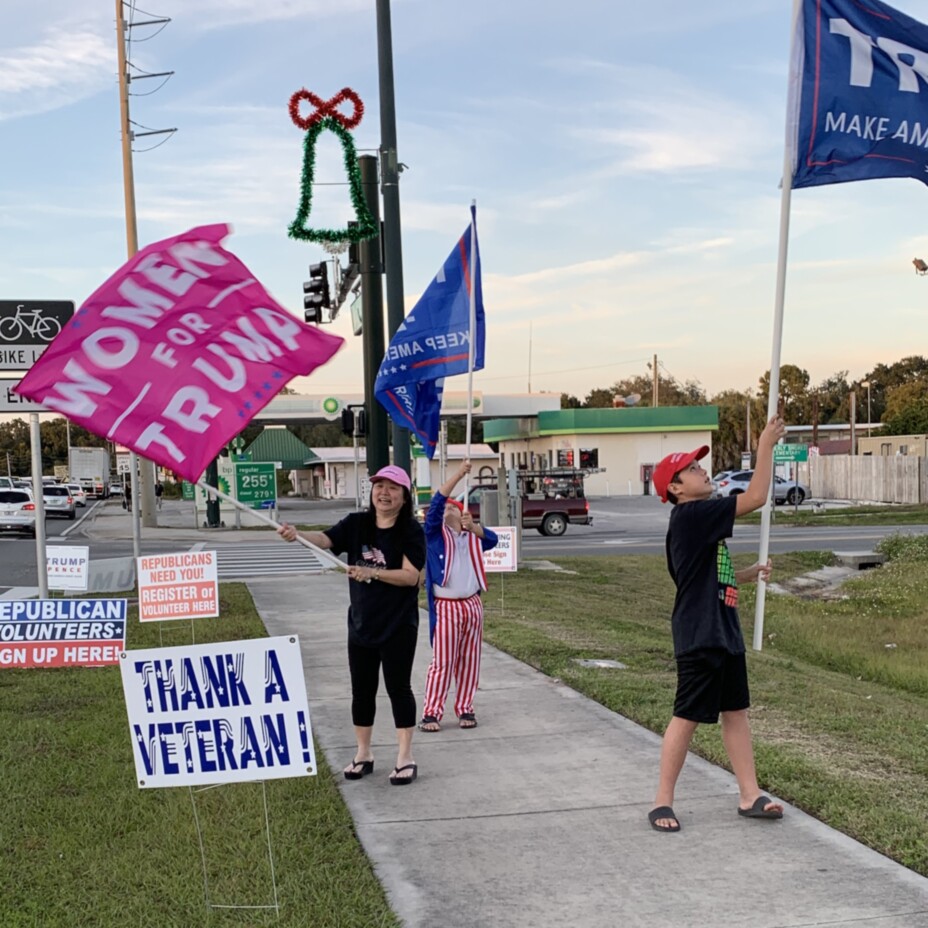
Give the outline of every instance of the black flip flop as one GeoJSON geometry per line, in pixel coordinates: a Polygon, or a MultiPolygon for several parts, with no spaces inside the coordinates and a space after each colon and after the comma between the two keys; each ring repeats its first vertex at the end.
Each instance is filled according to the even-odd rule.
{"type": "Polygon", "coordinates": [[[750,809],[746,809],[738,808],[738,814],[743,817],[765,819],[782,819],[783,813],[777,810],[767,810],[765,807],[773,802],[769,796],[761,795],[755,801],[750,809]]]}
{"type": "Polygon", "coordinates": [[[420,731],[428,733],[435,733],[441,731],[440,723],[437,717],[426,715],[420,720],[418,727],[420,731]],[[427,728],[426,725],[434,725],[439,726],[434,728],[427,728]]]}
{"type": "Polygon", "coordinates": [[[672,808],[668,806],[662,806],[651,810],[648,814],[648,818],[651,825],[656,831],[667,833],[679,832],[681,829],[681,825],[672,808]],[[675,824],[670,826],[658,825],[657,822],[662,819],[672,819],[675,824]]]}
{"type": "Polygon", "coordinates": [[[477,726],[477,721],[474,713],[462,713],[459,717],[459,727],[466,730],[476,728],[477,726]]]}
{"type": "Polygon", "coordinates": [[[373,773],[374,767],[374,761],[355,761],[352,762],[352,768],[360,767],[360,770],[353,769],[344,771],[344,777],[348,780],[359,780],[369,774],[373,773]]]}
{"type": "Polygon", "coordinates": [[[417,777],[417,764],[411,763],[399,768],[395,768],[389,778],[391,785],[407,785],[413,782],[417,777]],[[398,774],[407,770],[412,770],[411,776],[407,777],[399,777],[398,774]]]}

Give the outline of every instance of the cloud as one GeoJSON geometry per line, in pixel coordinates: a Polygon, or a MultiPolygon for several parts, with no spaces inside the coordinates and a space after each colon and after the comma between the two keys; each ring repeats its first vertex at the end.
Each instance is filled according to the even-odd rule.
{"type": "Polygon", "coordinates": [[[90,31],[63,32],[53,30],[39,43],[8,52],[0,56],[0,120],[64,107],[113,85],[116,53],[113,41],[107,43],[101,35],[90,31]]]}

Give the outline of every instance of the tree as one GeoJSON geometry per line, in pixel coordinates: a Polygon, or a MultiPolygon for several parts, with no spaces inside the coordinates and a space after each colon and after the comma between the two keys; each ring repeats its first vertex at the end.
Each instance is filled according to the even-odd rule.
{"type": "MultiPolygon", "coordinates": [[[[466,441],[466,416],[460,416],[447,418],[447,440],[449,444],[464,444],[466,441]]],[[[472,444],[483,443],[483,425],[482,421],[475,418],[472,421],[472,444]]]]}
{"type": "MultiPolygon", "coordinates": [[[[852,388],[847,380],[848,370],[843,370],[835,373],[818,384],[810,393],[818,399],[818,420],[820,424],[825,424],[849,421],[849,395],[852,388]]],[[[810,400],[810,422],[812,410],[810,400]]]]}
{"type": "Polygon", "coordinates": [[[581,402],[576,396],[565,393],[561,393],[560,406],[561,409],[576,409],[581,408],[583,404],[581,402]]]}
{"type": "MultiPolygon", "coordinates": [[[[928,381],[928,359],[918,355],[906,357],[891,365],[877,364],[861,381],[870,383],[871,419],[879,422],[883,421],[889,391],[904,384],[928,381]]],[[[858,405],[862,395],[858,391],[858,405]]],[[[909,434],[905,432],[897,434],[909,434]]]]}
{"type": "MultiPolygon", "coordinates": [[[[622,379],[607,388],[597,388],[591,391],[583,404],[584,408],[613,408],[615,396],[624,397],[637,394],[641,397],[639,406],[652,406],[653,385],[652,378],[644,375],[622,379]]],[[[681,385],[671,376],[658,375],[658,401],[660,406],[679,406],[704,405],[707,401],[705,392],[697,381],[690,380],[681,385]]]]}
{"type": "MultiPolygon", "coordinates": [[[[812,398],[809,389],[810,377],[807,371],[794,365],[785,364],[780,367],[779,401],[782,405],[784,419],[787,424],[803,424],[811,421],[812,398]]],[[[768,370],[759,380],[759,394],[766,399],[770,392],[770,371],[768,370]]]]}
{"type": "Polygon", "coordinates": [[[726,390],[710,398],[710,403],[718,407],[719,427],[712,441],[712,472],[740,467],[741,453],[754,445],[764,422],[763,410],[759,399],[736,390],[726,390]],[[751,405],[750,416],[750,446],[747,447],[747,424],[749,403],[751,405]]]}
{"type": "Polygon", "coordinates": [[[327,422],[308,425],[294,425],[293,430],[299,439],[311,449],[329,447],[350,447],[353,443],[352,436],[343,433],[339,422],[327,422]]]}
{"type": "Polygon", "coordinates": [[[928,432],[928,375],[922,380],[916,380],[896,386],[887,393],[885,412],[882,419],[882,434],[893,435],[923,434],[928,432]]]}

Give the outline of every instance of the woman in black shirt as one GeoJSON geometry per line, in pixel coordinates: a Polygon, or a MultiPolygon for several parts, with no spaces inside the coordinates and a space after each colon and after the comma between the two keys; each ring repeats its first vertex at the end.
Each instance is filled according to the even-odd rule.
{"type": "Polygon", "coordinates": [[[352,691],[352,715],[358,746],[353,760],[344,770],[346,779],[360,779],[373,771],[372,739],[376,695],[381,667],[392,708],[398,743],[397,761],[389,781],[395,785],[406,785],[416,780],[417,768],[412,756],[411,743],[417,717],[416,704],[410,683],[418,631],[418,587],[426,550],[423,530],[413,515],[410,478],[401,468],[389,464],[372,476],[371,505],[368,510],[351,514],[326,531],[298,533],[292,525],[283,524],[278,531],[285,540],[294,542],[299,534],[318,547],[331,550],[336,554],[347,553],[350,601],[348,616],[348,652],[352,691]]]}

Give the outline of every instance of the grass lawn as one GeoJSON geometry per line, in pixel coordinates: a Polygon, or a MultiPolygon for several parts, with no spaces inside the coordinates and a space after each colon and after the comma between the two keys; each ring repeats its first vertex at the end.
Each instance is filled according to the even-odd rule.
{"type": "MultiPolygon", "coordinates": [[[[775,507],[773,518],[774,524],[787,527],[815,526],[920,525],[928,525],[928,505],[866,505],[835,509],[827,509],[816,513],[808,502],[797,507],[785,505],[775,507]]],[[[758,511],[738,519],[739,523],[752,524],[760,524],[761,516],[758,511]]]]}
{"type": "MultiPolygon", "coordinates": [[[[318,777],[267,781],[266,793],[280,911],[206,910],[194,806],[205,846],[211,903],[265,906],[274,900],[264,832],[264,800],[260,784],[239,784],[208,790],[137,790],[119,670],[115,668],[0,672],[0,783],[8,800],[0,831],[5,866],[0,888],[1,928],[230,928],[243,925],[288,928],[398,928],[318,745],[318,777]]],[[[901,558],[848,584],[833,601],[809,601],[768,595],[764,651],[749,654],[758,773],[764,787],[918,872],[928,876],[928,552],[911,541],[898,541],[892,551],[901,558]]],[[[675,678],[669,624],[673,590],[661,556],[558,558],[564,570],[492,575],[487,601],[486,640],[654,731],[662,731],[671,714],[675,678]],[[581,668],[575,658],[616,658],[627,670],[581,668]]],[[[198,641],[260,637],[266,634],[244,584],[222,584],[221,618],[196,625],[198,641]]],[[[189,643],[190,623],[138,624],[130,608],[129,649],[189,643]]],[[[821,566],[831,556],[817,552],[776,557],[776,577],[789,577],[821,566]]],[[[718,728],[702,726],[693,749],[716,763],[726,763],[718,728]]],[[[754,592],[743,589],[741,613],[750,642],[754,592]]]]}
{"type": "MultiPolygon", "coordinates": [[[[273,902],[261,784],[243,783],[194,792],[185,788],[141,790],[137,789],[119,667],[93,669],[0,671],[0,784],[7,799],[0,834],[4,871],[0,886],[0,924],[5,928],[219,928],[244,925],[282,928],[399,926],[355,834],[353,823],[317,744],[317,777],[267,781],[266,795],[280,912],[205,909],[203,872],[193,806],[203,835],[212,904],[266,905],[273,902]]],[[[196,624],[198,643],[266,636],[245,585],[222,584],[220,618],[196,624]]],[[[190,622],[138,624],[136,609],[130,608],[129,649],[189,644],[190,622]]]]}
{"type": "MultiPolygon", "coordinates": [[[[928,873],[928,582],[928,560],[893,562],[846,585],[834,601],[815,602],[767,594],[764,650],[748,654],[758,775],[763,787],[923,875],[928,873]]],[[[529,570],[492,576],[486,611],[486,640],[614,710],[655,731],[662,732],[671,715],[676,676],[669,627],[674,592],[661,555],[551,559],[571,573],[529,570]],[[627,665],[627,670],[580,667],[577,658],[612,658],[627,665]]],[[[827,552],[776,556],[775,579],[806,572],[830,560],[827,552]]],[[[693,750],[717,764],[728,766],[717,725],[699,728],[693,750]]],[[[749,648],[753,631],[754,587],[743,588],[740,609],[749,648]]],[[[747,566],[751,557],[735,557],[736,567],[747,566]]]]}

